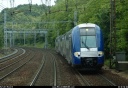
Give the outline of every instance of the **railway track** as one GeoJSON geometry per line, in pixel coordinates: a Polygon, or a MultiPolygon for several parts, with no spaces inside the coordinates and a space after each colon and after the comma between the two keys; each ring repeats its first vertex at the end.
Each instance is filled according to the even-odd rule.
{"type": "Polygon", "coordinates": [[[84,76],[76,70],[74,69],[71,70],[73,71],[77,74],[76,75],[80,82],[82,86],[91,86],[91,85],[86,78],[82,77],[84,76]]]}
{"type": "Polygon", "coordinates": [[[85,72],[87,73],[83,72],[80,72],[76,70],[76,72],[79,76],[83,82],[84,83],[81,82],[83,86],[118,86],[116,84],[109,79],[105,77],[105,76],[100,73],[95,72],[91,71],[93,72],[85,72]]]}
{"type": "Polygon", "coordinates": [[[111,86],[118,86],[116,84],[109,79],[107,78],[103,75],[99,73],[98,74],[99,76],[105,80],[106,80],[106,83],[107,81],[110,85],[111,86]]]}
{"type": "Polygon", "coordinates": [[[13,55],[17,53],[19,48],[10,48],[9,50],[4,50],[0,50],[0,53],[4,53],[2,54],[6,53],[7,55],[2,57],[1,56],[0,60],[8,57],[13,55]],[[7,51],[10,53],[7,54],[7,51]],[[11,52],[12,52],[12,53],[11,54],[11,52]]]}
{"type": "MultiPolygon", "coordinates": [[[[117,76],[111,74],[104,71],[104,70],[99,73],[90,72],[84,71],[79,71],[71,67],[68,63],[62,56],[58,54],[53,50],[46,49],[28,48],[24,48],[24,51],[23,49],[19,49],[22,50],[19,52],[23,54],[18,54],[21,56],[15,56],[15,59],[12,58],[7,60],[0,63],[1,67],[0,68],[0,85],[9,86],[21,86],[25,85],[30,86],[68,86],[115,86],[120,84],[121,86],[122,82],[121,84],[122,79],[118,81],[114,81],[116,80],[111,78],[117,78],[117,76]],[[8,66],[5,66],[6,65],[8,66]]],[[[123,83],[126,84],[126,83],[127,82],[123,83]]]]}
{"type": "Polygon", "coordinates": [[[39,86],[44,85],[42,86],[46,85],[44,86],[50,86],[48,85],[52,86],[56,86],[57,84],[57,80],[55,79],[57,79],[56,75],[57,77],[56,72],[56,62],[54,56],[52,55],[53,54],[45,51],[46,52],[42,59],[42,63],[40,67],[39,68],[39,69],[33,79],[31,83],[30,82],[30,86],[39,85],[37,86],[41,85],[39,86]],[[47,70],[48,72],[47,74],[46,70],[46,69],[48,69],[50,70],[47,70]]]}
{"type": "MultiPolygon", "coordinates": [[[[7,76],[3,78],[2,76],[2,79],[0,81],[0,85],[5,85],[9,84],[10,86],[17,85],[19,86],[24,85],[29,85],[29,84],[31,80],[31,78],[32,80],[35,73],[36,75],[37,69],[39,66],[40,64],[41,66],[41,59],[43,56],[42,51],[41,53],[41,49],[29,48],[24,48],[27,50],[25,54],[26,54],[26,57],[19,62],[23,64],[18,66],[20,67],[14,67],[14,70],[7,75],[5,75],[7,76]],[[26,63],[25,61],[26,59],[26,63]],[[23,62],[25,63],[22,63],[23,62]]],[[[5,71],[2,73],[7,73],[9,72],[5,72],[5,71]]]]}
{"type": "MultiPolygon", "coordinates": [[[[19,57],[25,54],[25,50],[24,49],[22,49],[23,52],[21,52],[21,54],[18,54],[17,56],[14,55],[15,57],[13,58],[11,57],[11,59],[8,59],[8,60],[7,59],[5,60],[0,63],[0,71],[4,70],[5,69],[13,65],[16,63],[22,60],[23,58],[22,59],[17,59],[19,57]]],[[[9,58],[9,57],[8,57],[9,58]]]]}
{"type": "Polygon", "coordinates": [[[31,58],[26,60],[26,57],[29,56],[30,53],[29,53],[24,56],[20,57],[20,60],[19,58],[19,57],[17,57],[19,60],[14,62],[15,63],[12,63],[8,65],[7,66],[0,69],[1,70],[0,75],[0,81],[4,79],[16,71],[22,67],[32,59],[34,55],[30,57],[31,58]]]}
{"type": "Polygon", "coordinates": [[[74,72],[74,69],[73,71],[71,67],[67,62],[61,55],[57,53],[53,50],[50,50],[50,51],[54,56],[56,58],[57,66],[57,86],[67,86],[65,87],[70,86],[70,87],[73,86],[82,86],[82,85],[78,79],[76,74],[78,73],[74,72]]]}
{"type": "Polygon", "coordinates": [[[43,58],[42,62],[41,60],[42,64],[34,77],[31,83],[30,82],[30,86],[34,86],[36,81],[37,81],[38,78],[41,72],[41,71],[43,68],[46,58],[43,57],[43,58]]]}
{"type": "MultiPolygon", "coordinates": [[[[85,71],[81,72],[77,70],[75,69],[77,68],[71,68],[72,72],[75,73],[76,77],[78,78],[80,83],[81,83],[82,86],[116,86],[116,84],[109,79],[103,75],[101,74],[103,73],[98,73],[94,71],[91,72],[87,71],[83,72],[85,71]]],[[[62,60],[61,63],[61,64],[65,62],[66,61],[62,60]]],[[[63,59],[65,59],[62,57],[58,57],[63,59]]],[[[53,53],[56,54],[58,53],[53,53]]]]}
{"type": "Polygon", "coordinates": [[[18,56],[23,55],[21,54],[25,53],[25,50],[21,48],[17,48],[13,49],[15,50],[13,53],[8,55],[1,58],[0,59],[0,64],[4,62],[9,61],[13,59],[18,56]]]}

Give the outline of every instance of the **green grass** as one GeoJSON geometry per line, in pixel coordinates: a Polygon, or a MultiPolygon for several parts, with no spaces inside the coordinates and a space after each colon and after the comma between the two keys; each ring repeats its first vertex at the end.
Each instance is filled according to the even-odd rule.
{"type": "Polygon", "coordinates": [[[5,55],[2,54],[0,54],[0,58],[1,58],[5,55]]]}
{"type": "Polygon", "coordinates": [[[36,47],[39,48],[44,48],[44,45],[46,44],[42,43],[36,43],[36,47]]]}
{"type": "Polygon", "coordinates": [[[105,59],[104,65],[105,64],[107,66],[109,66],[110,62],[110,60],[109,59],[105,59]]]}
{"type": "Polygon", "coordinates": [[[33,47],[40,48],[44,48],[44,43],[36,43],[35,47],[33,44],[29,44],[21,45],[22,48],[22,46],[29,47],[33,47]]]}
{"type": "MultiPolygon", "coordinates": [[[[109,68],[110,66],[110,59],[105,59],[104,65],[108,66],[109,68]]],[[[112,68],[115,68],[115,64],[114,64],[112,68]]]]}

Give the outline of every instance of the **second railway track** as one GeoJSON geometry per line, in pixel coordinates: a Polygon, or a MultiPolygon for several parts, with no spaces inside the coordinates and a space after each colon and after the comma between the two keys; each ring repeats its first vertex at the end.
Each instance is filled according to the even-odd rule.
{"type": "Polygon", "coordinates": [[[0,77],[0,81],[1,81],[6,78],[6,77],[10,75],[23,66],[30,60],[31,60],[31,59],[33,56],[29,59],[27,61],[26,58],[29,54],[26,55],[21,57],[20,58],[19,60],[12,63],[13,64],[8,65],[4,68],[1,68],[0,77]]]}
{"type": "Polygon", "coordinates": [[[12,60],[20,56],[26,52],[23,48],[16,48],[14,52],[11,54],[4,57],[0,59],[0,64],[8,61],[10,62],[12,60]]]}
{"type": "Polygon", "coordinates": [[[34,86],[32,85],[37,86],[56,86],[57,85],[56,82],[57,84],[56,79],[56,70],[57,66],[56,68],[56,62],[53,55],[46,50],[44,55],[42,59],[42,63],[41,66],[40,66],[38,71],[37,72],[37,73],[33,79],[30,85],[30,86],[34,86]]]}

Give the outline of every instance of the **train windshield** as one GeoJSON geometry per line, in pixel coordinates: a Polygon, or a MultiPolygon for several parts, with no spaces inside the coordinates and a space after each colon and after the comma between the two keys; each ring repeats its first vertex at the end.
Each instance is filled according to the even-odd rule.
{"type": "Polygon", "coordinates": [[[94,36],[81,36],[81,48],[87,48],[87,49],[91,48],[95,48],[96,46],[96,37],[94,36]]]}
{"type": "Polygon", "coordinates": [[[82,28],[81,27],[80,32],[81,38],[80,36],[81,40],[81,48],[88,48],[86,49],[92,48],[96,48],[96,36],[95,29],[93,28],[82,28]]]}

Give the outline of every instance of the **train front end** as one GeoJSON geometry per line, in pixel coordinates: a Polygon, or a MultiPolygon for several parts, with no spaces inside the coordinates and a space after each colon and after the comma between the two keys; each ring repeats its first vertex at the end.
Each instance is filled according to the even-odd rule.
{"type": "Polygon", "coordinates": [[[104,54],[103,50],[104,52],[103,39],[102,32],[100,28],[100,27],[95,24],[87,23],[89,24],[81,24],[79,25],[75,28],[74,29],[72,33],[72,40],[73,44],[72,42],[73,46],[72,48],[73,56],[72,54],[73,58],[73,64],[83,66],[81,67],[92,69],[90,68],[95,69],[101,69],[101,68],[104,64],[104,54]]]}

